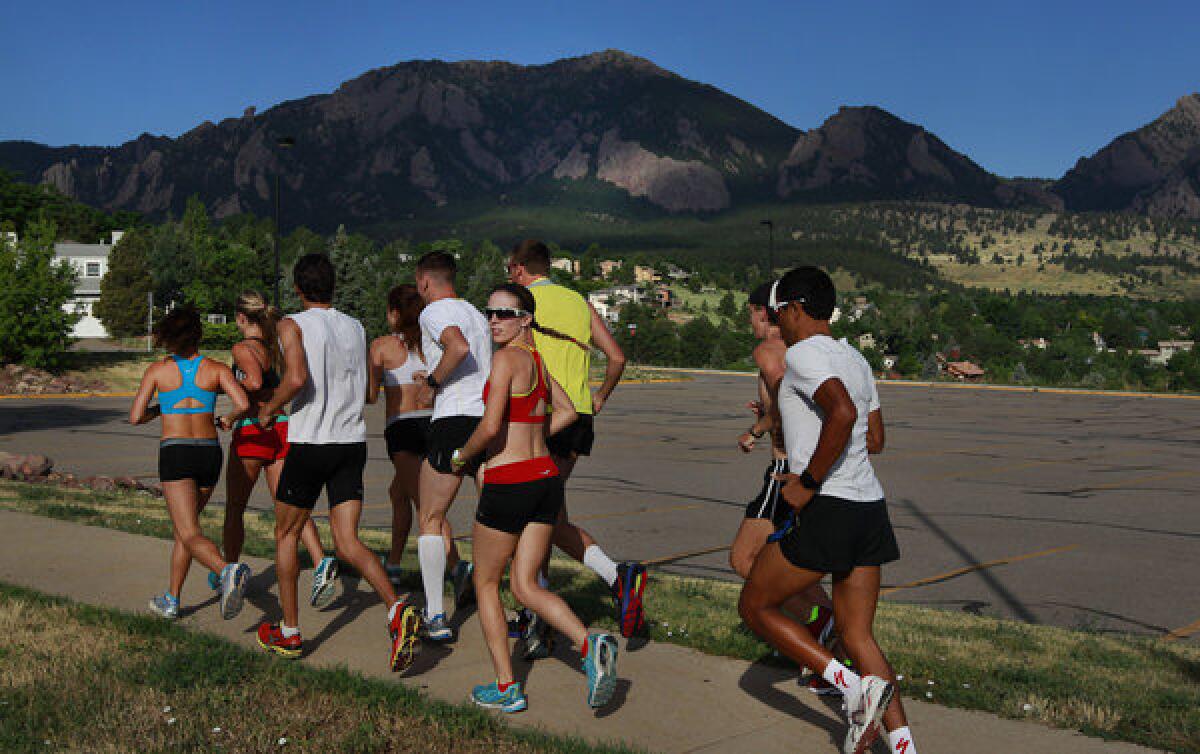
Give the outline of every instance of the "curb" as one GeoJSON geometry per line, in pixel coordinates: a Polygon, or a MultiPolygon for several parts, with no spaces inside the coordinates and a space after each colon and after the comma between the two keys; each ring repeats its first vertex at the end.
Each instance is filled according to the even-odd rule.
{"type": "Polygon", "coordinates": [[[0,394],[0,400],[49,400],[99,398],[122,397],[132,397],[137,393],[131,391],[127,392],[98,392],[76,393],[52,393],[30,394],[0,394]]]}

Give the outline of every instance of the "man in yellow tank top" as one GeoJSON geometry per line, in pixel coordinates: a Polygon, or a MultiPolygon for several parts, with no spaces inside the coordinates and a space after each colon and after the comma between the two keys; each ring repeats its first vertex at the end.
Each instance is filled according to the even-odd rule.
{"type": "MultiPolygon", "coordinates": [[[[550,252],[542,241],[525,240],[515,246],[507,262],[510,281],[526,286],[533,295],[536,304],[535,321],[566,335],[569,339],[554,338],[534,332],[535,342],[549,372],[569,396],[579,416],[572,425],[546,441],[565,484],[579,456],[590,454],[594,438],[593,420],[619,382],[625,366],[624,354],[598,313],[579,293],[550,281],[550,252]],[[593,395],[589,380],[592,348],[597,348],[607,356],[605,379],[593,395]]],[[[644,622],[642,600],[646,578],[644,566],[635,562],[616,563],[607,556],[589,533],[569,522],[565,505],[554,534],[554,545],[590,568],[608,584],[616,602],[617,620],[623,635],[629,637],[639,630],[644,622]]],[[[534,630],[524,632],[527,644],[526,656],[532,660],[548,649],[534,630]]]]}

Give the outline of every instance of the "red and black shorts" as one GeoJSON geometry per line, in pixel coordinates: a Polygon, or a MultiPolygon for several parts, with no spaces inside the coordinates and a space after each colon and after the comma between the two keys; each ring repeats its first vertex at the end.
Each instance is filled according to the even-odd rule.
{"type": "Polygon", "coordinates": [[[484,475],[484,483],[477,507],[476,521],[489,528],[516,535],[520,534],[528,524],[535,523],[554,525],[564,504],[565,495],[562,479],[549,456],[486,469],[484,475]]]}
{"type": "Polygon", "coordinates": [[[269,428],[264,428],[254,422],[243,422],[234,430],[231,446],[231,453],[238,458],[263,460],[270,463],[285,458],[289,452],[288,433],[288,423],[285,416],[278,420],[269,428]]]}

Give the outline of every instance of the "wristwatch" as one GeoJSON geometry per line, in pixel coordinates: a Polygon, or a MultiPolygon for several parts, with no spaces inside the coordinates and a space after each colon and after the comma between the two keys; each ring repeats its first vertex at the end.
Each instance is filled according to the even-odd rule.
{"type": "Polygon", "coordinates": [[[426,376],[426,384],[432,389],[436,391],[440,388],[440,385],[432,373],[431,373],[426,376]]]}
{"type": "Polygon", "coordinates": [[[799,475],[800,484],[804,487],[815,492],[820,490],[822,483],[816,480],[807,468],[799,475]]]}

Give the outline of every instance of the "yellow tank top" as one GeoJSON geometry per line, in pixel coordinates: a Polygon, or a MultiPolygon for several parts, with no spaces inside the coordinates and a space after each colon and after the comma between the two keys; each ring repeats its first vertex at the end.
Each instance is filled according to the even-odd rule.
{"type": "Polygon", "coordinates": [[[593,407],[589,379],[591,352],[578,344],[591,345],[591,310],[585,299],[575,291],[554,283],[546,278],[539,278],[528,286],[536,304],[535,318],[538,323],[575,338],[580,344],[534,332],[535,344],[550,374],[562,387],[579,414],[593,414],[593,407]]]}

